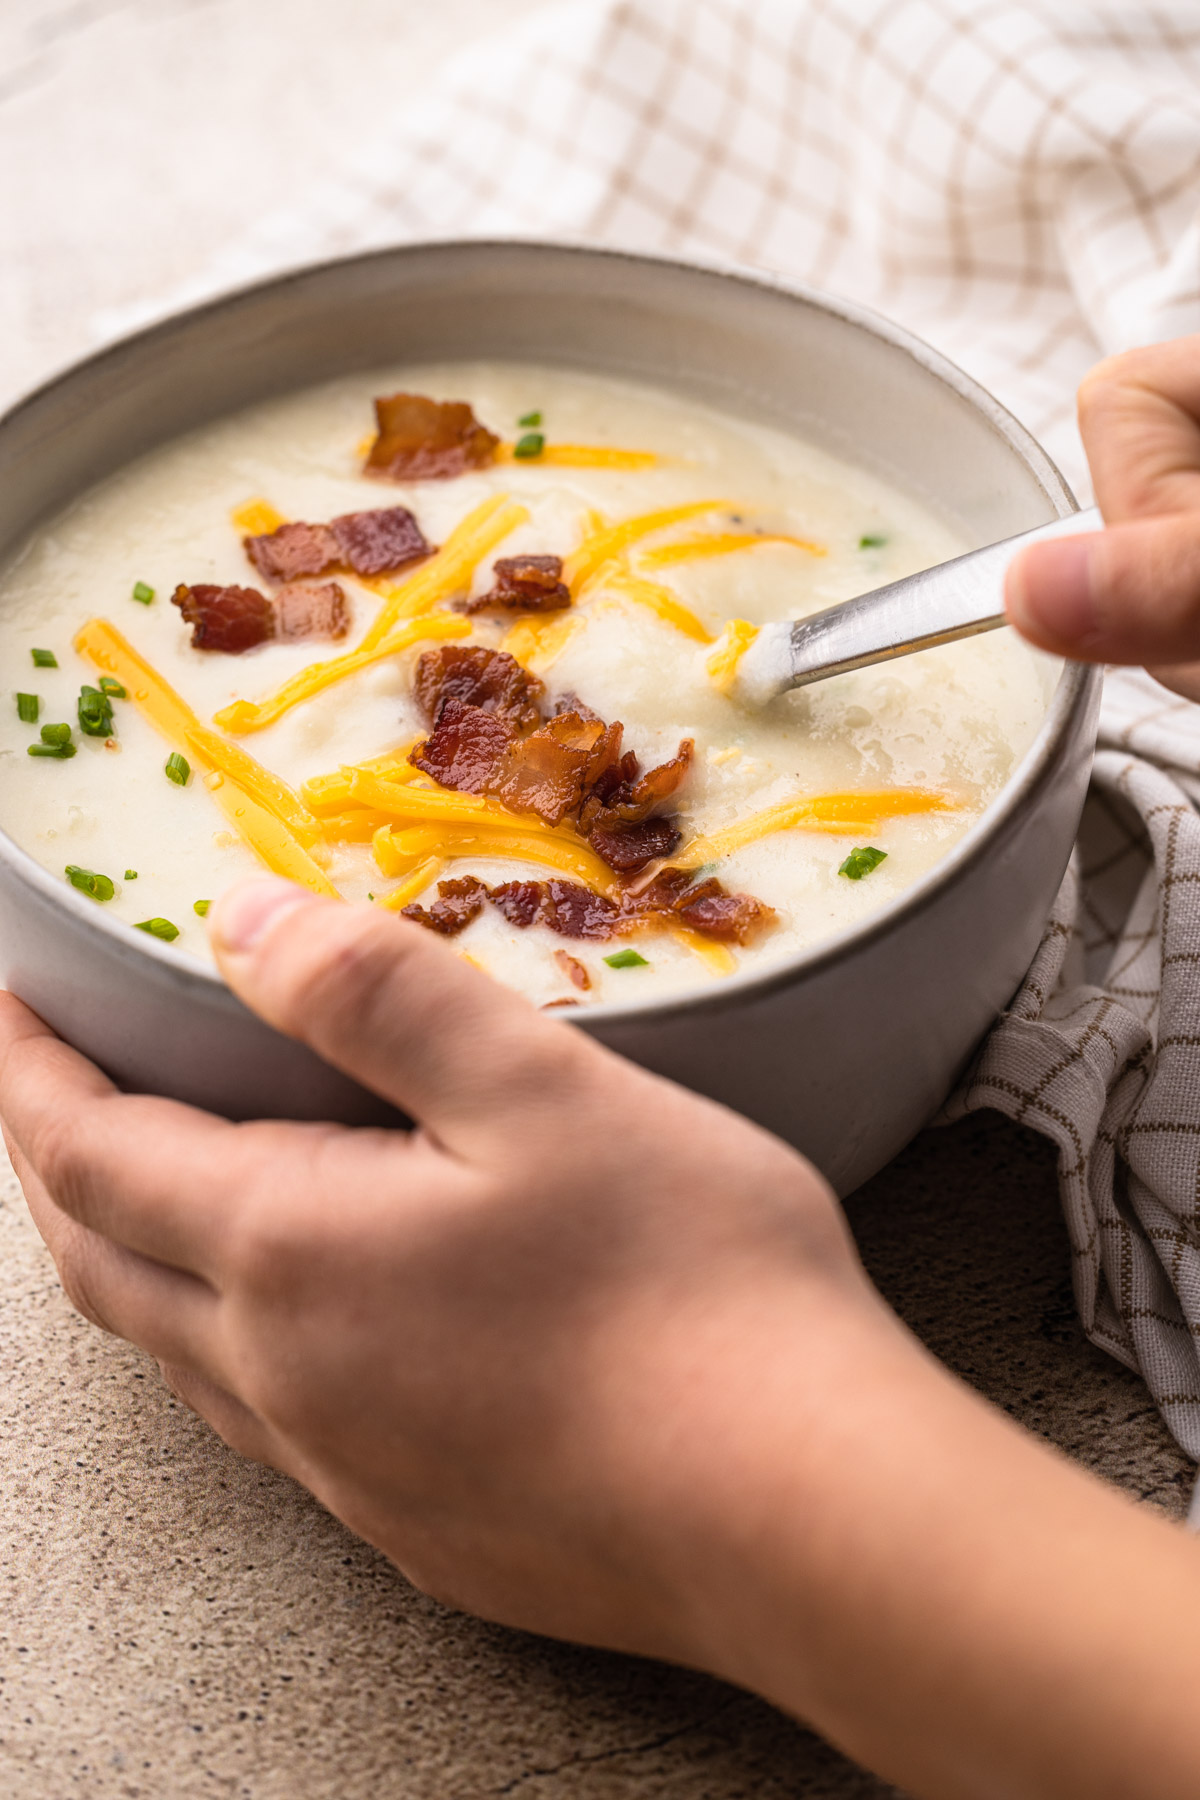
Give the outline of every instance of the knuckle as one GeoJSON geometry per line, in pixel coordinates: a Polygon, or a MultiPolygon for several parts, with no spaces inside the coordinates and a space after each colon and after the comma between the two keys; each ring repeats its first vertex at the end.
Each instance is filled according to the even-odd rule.
{"type": "Polygon", "coordinates": [[[111,1331],[98,1300],[94,1284],[96,1272],[92,1260],[78,1234],[72,1234],[58,1250],[56,1260],[60,1281],[65,1295],[72,1308],[92,1325],[105,1331],[111,1331]]]}
{"type": "Polygon", "coordinates": [[[69,1116],[59,1115],[46,1118],[41,1124],[31,1145],[29,1159],[55,1203],[72,1217],[77,1217],[86,1210],[92,1189],[92,1160],[88,1153],[85,1134],[77,1112],[69,1116]]]}

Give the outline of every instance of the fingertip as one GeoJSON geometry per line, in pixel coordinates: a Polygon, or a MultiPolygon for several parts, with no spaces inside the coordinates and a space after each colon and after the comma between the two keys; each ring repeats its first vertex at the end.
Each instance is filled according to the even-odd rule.
{"type": "Polygon", "coordinates": [[[1086,658],[1097,654],[1101,638],[1101,620],[1097,601],[1093,554],[1102,534],[1092,533],[1031,545],[1016,556],[1007,570],[1004,599],[1010,621],[1018,631],[1040,647],[1066,655],[1086,658]]]}
{"type": "Polygon", "coordinates": [[[209,914],[208,925],[210,940],[217,955],[243,956],[255,950],[271,929],[288,913],[322,898],[306,889],[279,877],[252,877],[239,883],[220,896],[209,914]]]}

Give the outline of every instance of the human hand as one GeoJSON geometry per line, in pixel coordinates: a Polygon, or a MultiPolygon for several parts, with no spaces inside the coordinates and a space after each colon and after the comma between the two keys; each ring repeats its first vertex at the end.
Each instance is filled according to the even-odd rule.
{"type": "Polygon", "coordinates": [[[714,1453],[711,1412],[688,1401],[695,1383],[762,1353],[764,1322],[777,1315],[814,1340],[834,1317],[883,1316],[860,1271],[832,1195],[800,1157],[743,1120],[641,1071],[466,966],[439,940],[389,915],[317,900],[284,883],[260,880],[219,901],[210,923],[223,974],[255,1011],[405,1109],[420,1125],[414,1134],[280,1123],[231,1124],[161,1099],[123,1095],[10,996],[0,996],[0,1100],[13,1159],[68,1294],[85,1316],[151,1351],[178,1394],[239,1450],[288,1471],[427,1590],[476,1612],[546,1632],[696,1660],[678,1597],[690,1578],[682,1482],[701,1483],[714,1453]]]}
{"type": "Polygon", "coordinates": [[[1163,684],[1191,699],[1200,699],[1200,339],[1198,335],[1131,351],[1100,363],[1081,384],[1078,400],[1080,426],[1107,530],[1030,546],[1016,558],[1007,575],[1006,602],[1011,621],[1033,642],[1058,654],[1093,661],[1146,665],[1163,684]]]}

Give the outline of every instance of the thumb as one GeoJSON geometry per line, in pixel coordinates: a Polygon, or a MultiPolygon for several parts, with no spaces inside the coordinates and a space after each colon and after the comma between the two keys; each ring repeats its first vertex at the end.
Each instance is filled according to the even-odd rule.
{"type": "Polygon", "coordinates": [[[219,967],[234,992],[260,1017],[402,1109],[450,1149],[470,1158],[504,1132],[536,1130],[535,1114],[569,1096],[581,1064],[598,1049],[562,1022],[545,1017],[519,995],[470,967],[423,927],[368,906],[353,906],[313,894],[284,880],[258,878],[234,886],[215,903],[209,918],[210,936],[219,967]]]}
{"type": "Polygon", "coordinates": [[[1010,621],[1033,643],[1057,654],[1082,660],[1126,664],[1168,665],[1195,662],[1200,655],[1200,514],[1188,512],[1112,525],[1105,530],[1030,546],[1016,557],[1007,571],[1005,599],[1010,621]]]}

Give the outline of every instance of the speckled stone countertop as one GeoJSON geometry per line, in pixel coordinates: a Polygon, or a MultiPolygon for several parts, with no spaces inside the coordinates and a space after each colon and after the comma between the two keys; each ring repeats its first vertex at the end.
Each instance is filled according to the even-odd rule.
{"type": "MultiPolygon", "coordinates": [[[[164,1391],[148,1358],[93,1331],[71,1313],[10,1176],[0,1188],[0,1792],[20,1800],[201,1800],[618,1800],[873,1800],[892,1792],[760,1702],[692,1673],[544,1642],[453,1615],[422,1597],[287,1479],[241,1462],[164,1391]]],[[[94,314],[170,287],[221,246],[246,218],[312,177],[376,109],[401,103],[414,77],[473,30],[529,12],[536,0],[339,0],[334,34],[324,0],[6,0],[0,12],[0,165],[20,176],[0,186],[0,396],[86,349],[94,314]]],[[[1086,1345],[1072,1311],[1069,1247],[1059,1218],[1052,1153],[1041,1141],[992,1116],[925,1135],[849,1204],[869,1272],[930,1348],[1016,1418],[1148,1503],[1180,1514],[1191,1476],[1136,1378],[1086,1345]]]]}

